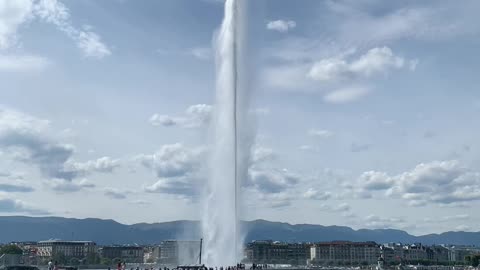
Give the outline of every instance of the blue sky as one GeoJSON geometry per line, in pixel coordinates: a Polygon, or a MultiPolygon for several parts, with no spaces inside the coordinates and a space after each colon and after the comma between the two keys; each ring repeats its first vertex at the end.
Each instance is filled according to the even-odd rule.
{"type": "MultiPolygon", "coordinates": [[[[248,16],[250,40],[256,55],[248,60],[255,64],[251,113],[255,115],[256,137],[252,153],[248,185],[243,190],[247,200],[246,219],[260,218],[290,222],[345,225],[357,228],[400,228],[415,234],[453,230],[479,231],[479,217],[473,213],[480,205],[480,182],[479,135],[480,96],[478,85],[480,26],[476,12],[480,6],[477,1],[391,1],[368,0],[352,1],[308,1],[266,0],[254,2],[248,16]]],[[[207,0],[189,1],[185,0],[145,1],[121,0],[98,1],[46,0],[3,0],[0,6],[0,214],[47,215],[111,218],[128,223],[200,218],[197,191],[204,183],[209,121],[214,99],[215,64],[211,47],[214,34],[223,17],[223,1],[207,0]]]]}

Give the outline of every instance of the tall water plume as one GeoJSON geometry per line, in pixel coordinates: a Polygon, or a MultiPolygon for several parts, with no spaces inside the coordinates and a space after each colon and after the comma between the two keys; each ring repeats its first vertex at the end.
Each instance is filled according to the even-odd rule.
{"type": "Polygon", "coordinates": [[[245,18],[247,0],[225,0],[225,15],[221,26],[214,40],[214,44],[216,55],[216,101],[212,124],[212,147],[209,172],[202,224],[202,231],[204,239],[204,262],[211,266],[232,265],[238,263],[241,259],[244,234],[241,230],[239,220],[242,210],[241,203],[241,182],[247,179],[249,157],[252,135],[248,112],[249,90],[247,72],[245,42],[246,22],[245,18]]]}

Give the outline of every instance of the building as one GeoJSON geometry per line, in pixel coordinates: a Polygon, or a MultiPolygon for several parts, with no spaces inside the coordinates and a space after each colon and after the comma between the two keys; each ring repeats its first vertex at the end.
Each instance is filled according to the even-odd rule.
{"type": "Polygon", "coordinates": [[[305,265],[309,257],[309,250],[311,245],[307,243],[289,243],[266,240],[261,241],[255,241],[248,243],[245,251],[246,257],[248,262],[259,264],[264,264],[266,263],[277,264],[305,265]]]}
{"type": "Polygon", "coordinates": [[[419,243],[414,243],[416,244],[409,245],[405,245],[403,248],[403,259],[407,262],[415,262],[424,261],[428,260],[427,247],[419,243]]]}
{"type": "Polygon", "coordinates": [[[51,240],[46,241],[41,241],[37,243],[37,256],[43,259],[72,259],[70,258],[83,259],[87,257],[87,256],[96,254],[97,249],[95,243],[91,241],[71,241],[51,240]]]}
{"type": "Polygon", "coordinates": [[[144,263],[144,248],[137,246],[102,246],[99,250],[100,257],[110,259],[110,260],[119,259],[127,263],[144,263]]]}
{"type": "Polygon", "coordinates": [[[397,259],[395,255],[395,251],[394,248],[383,245],[383,246],[380,247],[380,255],[383,260],[384,263],[388,265],[393,263],[400,262],[400,259],[397,259]]]}
{"type": "Polygon", "coordinates": [[[427,259],[430,261],[438,263],[444,263],[449,261],[449,249],[444,246],[438,245],[434,245],[427,248],[427,259]]]}
{"type": "MultiPolygon", "coordinates": [[[[389,248],[393,250],[394,262],[399,263],[403,260],[404,256],[404,249],[402,244],[400,243],[389,243],[384,245],[382,245],[389,248]]],[[[386,260],[386,263],[391,263],[390,261],[386,260]]]]}
{"type": "Polygon", "coordinates": [[[360,242],[338,241],[330,242],[317,243],[310,248],[310,258],[313,264],[343,265],[375,264],[380,256],[380,246],[374,242],[360,242]]]}
{"type": "Polygon", "coordinates": [[[181,264],[195,264],[199,262],[200,248],[200,241],[171,240],[163,241],[158,247],[153,249],[153,256],[158,256],[157,262],[165,264],[172,264],[176,265],[181,264]]]}
{"type": "Polygon", "coordinates": [[[449,246],[448,249],[448,258],[450,262],[466,263],[466,257],[475,254],[480,254],[480,250],[478,248],[471,246],[449,246]]]}

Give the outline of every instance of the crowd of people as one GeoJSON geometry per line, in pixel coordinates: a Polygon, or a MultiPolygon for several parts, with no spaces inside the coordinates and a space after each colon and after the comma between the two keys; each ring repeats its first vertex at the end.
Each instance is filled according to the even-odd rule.
{"type": "MultiPolygon", "coordinates": [[[[158,268],[158,270],[244,270],[246,269],[245,264],[238,264],[234,266],[232,266],[208,267],[204,265],[198,266],[200,265],[190,266],[179,266],[175,268],[162,267],[158,268]]],[[[249,268],[249,270],[259,270],[266,269],[269,267],[265,264],[252,264],[249,268]]],[[[131,268],[128,270],[157,270],[157,268],[152,267],[150,268],[146,268],[142,269],[142,268],[137,267],[135,268],[131,268]]],[[[118,270],[127,270],[124,263],[119,263],[117,269],[118,270]]]]}

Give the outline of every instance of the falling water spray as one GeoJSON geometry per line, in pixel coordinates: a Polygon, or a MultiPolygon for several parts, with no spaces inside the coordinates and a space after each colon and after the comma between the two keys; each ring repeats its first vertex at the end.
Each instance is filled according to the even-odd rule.
{"type": "Polygon", "coordinates": [[[247,178],[250,148],[252,139],[248,110],[249,90],[246,68],[245,37],[245,26],[246,0],[225,0],[225,15],[221,26],[214,40],[214,44],[216,56],[216,100],[212,124],[212,135],[210,165],[208,181],[204,198],[204,210],[202,222],[202,231],[205,244],[204,260],[208,265],[217,266],[233,265],[241,261],[244,234],[240,227],[239,218],[242,208],[241,194],[240,189],[243,181],[247,178]]]}

